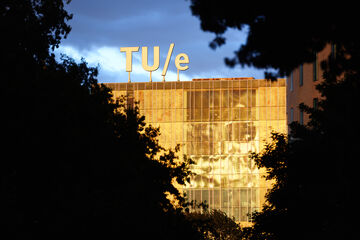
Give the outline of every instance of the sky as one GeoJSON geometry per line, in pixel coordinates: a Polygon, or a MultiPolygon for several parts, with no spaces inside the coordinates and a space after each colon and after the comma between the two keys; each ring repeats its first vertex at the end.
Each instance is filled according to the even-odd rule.
{"type": "Polygon", "coordinates": [[[239,49],[240,45],[245,43],[247,35],[246,28],[242,31],[228,30],[224,36],[227,38],[226,44],[214,50],[210,48],[209,44],[216,35],[201,30],[199,19],[191,14],[190,1],[186,0],[101,0],[74,0],[66,6],[66,10],[73,15],[73,19],[68,22],[72,29],[67,38],[63,40],[59,47],[54,53],[59,57],[62,53],[80,62],[82,57],[90,66],[99,67],[98,82],[128,82],[128,73],[125,69],[125,53],[120,51],[120,47],[140,47],[138,52],[132,53],[132,63],[131,82],[149,82],[149,73],[142,68],[141,55],[141,47],[148,46],[148,66],[153,64],[153,46],[160,46],[160,65],[158,70],[152,72],[152,81],[162,81],[161,75],[170,44],[175,43],[165,80],[170,81],[177,81],[177,70],[175,66],[175,57],[182,52],[189,56],[189,69],[180,72],[180,81],[187,81],[197,78],[253,77],[257,79],[264,78],[263,70],[258,70],[253,68],[237,66],[233,69],[224,64],[224,57],[233,57],[235,50],[239,49]]]}

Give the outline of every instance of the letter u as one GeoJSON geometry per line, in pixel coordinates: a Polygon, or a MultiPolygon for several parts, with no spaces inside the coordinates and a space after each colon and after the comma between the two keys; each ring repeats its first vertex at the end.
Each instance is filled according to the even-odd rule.
{"type": "Polygon", "coordinates": [[[142,66],[144,70],[151,72],[157,70],[159,67],[159,55],[160,51],[159,46],[155,46],[154,49],[154,61],[152,66],[148,66],[148,47],[142,47],[142,66]]]}

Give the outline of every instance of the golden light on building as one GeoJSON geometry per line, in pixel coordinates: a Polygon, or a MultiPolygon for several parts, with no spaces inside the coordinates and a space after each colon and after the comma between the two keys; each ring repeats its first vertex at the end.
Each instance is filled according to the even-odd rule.
{"type": "Polygon", "coordinates": [[[214,78],[212,79],[193,79],[193,81],[113,83],[105,84],[113,90],[114,98],[125,94],[129,101],[139,101],[140,113],[145,116],[145,121],[149,124],[160,127],[161,134],[159,140],[161,145],[172,148],[177,144],[181,144],[180,156],[185,154],[196,162],[193,169],[196,174],[191,183],[183,188],[189,199],[199,202],[206,201],[211,209],[220,209],[236,220],[242,222],[248,222],[251,212],[261,209],[266,191],[271,185],[261,177],[265,172],[257,168],[254,163],[248,156],[249,152],[262,150],[266,140],[270,140],[271,131],[287,133],[286,118],[286,88],[284,78],[273,82],[261,79],[245,78],[214,78]]]}

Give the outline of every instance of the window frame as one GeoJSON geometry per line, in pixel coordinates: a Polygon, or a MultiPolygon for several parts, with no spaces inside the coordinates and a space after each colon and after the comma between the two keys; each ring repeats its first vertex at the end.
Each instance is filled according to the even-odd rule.
{"type": "Polygon", "coordinates": [[[302,63],[299,67],[299,86],[303,86],[303,65],[302,63]]]}

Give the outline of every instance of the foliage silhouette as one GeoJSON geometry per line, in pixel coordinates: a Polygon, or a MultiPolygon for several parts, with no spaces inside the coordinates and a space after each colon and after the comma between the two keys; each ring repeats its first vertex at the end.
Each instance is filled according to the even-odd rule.
{"type": "Polygon", "coordinates": [[[357,8],[349,4],[338,5],[334,4],[298,4],[294,7],[291,3],[277,3],[271,2],[259,4],[255,2],[248,2],[244,4],[235,0],[220,1],[214,0],[191,0],[191,13],[200,19],[202,30],[214,33],[215,37],[209,46],[216,48],[226,43],[225,33],[228,29],[243,30],[248,33],[247,40],[238,50],[234,49],[234,56],[224,60],[228,66],[245,65],[263,69],[268,69],[269,77],[288,76],[294,68],[305,62],[312,62],[314,58],[314,53],[322,50],[328,42],[343,46],[348,54],[354,55],[352,46],[358,45],[359,36],[353,28],[354,24],[359,22],[357,15],[357,8]]]}
{"type": "MultiPolygon", "coordinates": [[[[357,147],[359,143],[358,135],[360,131],[359,126],[354,118],[354,110],[359,102],[358,97],[360,90],[358,84],[360,77],[359,71],[345,71],[342,78],[337,75],[338,70],[335,66],[325,68],[325,81],[317,86],[323,97],[316,108],[302,104],[301,108],[310,115],[310,121],[306,126],[295,122],[290,125],[291,131],[288,138],[281,134],[273,133],[273,140],[261,154],[252,154],[253,158],[259,167],[265,167],[268,171],[268,178],[275,181],[273,188],[266,194],[267,202],[263,207],[262,212],[254,214],[254,227],[244,230],[244,239],[317,239],[321,238],[332,239],[357,239],[354,218],[359,213],[354,207],[353,200],[356,196],[356,187],[358,182],[356,176],[356,160],[358,156],[357,147]]],[[[323,65],[330,66],[331,60],[323,65]]]]}
{"type": "Polygon", "coordinates": [[[0,214],[2,233],[24,239],[62,239],[70,237],[84,239],[106,239],[131,235],[131,239],[143,239],[156,237],[158,239],[200,239],[199,234],[186,219],[184,212],[185,201],[173,183],[184,184],[189,178],[191,160],[177,161],[177,148],[172,150],[161,147],[157,139],[159,129],[147,126],[137,107],[129,108],[122,99],[114,102],[110,89],[98,83],[96,77],[99,70],[88,66],[84,59],[80,64],[64,55],[59,63],[49,49],[54,49],[69,32],[71,27],[66,22],[72,18],[64,9],[64,1],[21,0],[23,1],[2,1],[0,7],[0,25],[3,33],[0,46],[2,53],[0,66],[2,74],[1,98],[2,108],[2,134],[1,187],[0,214]],[[179,203],[175,206],[171,204],[168,194],[179,203]]]}
{"type": "Polygon", "coordinates": [[[209,240],[232,240],[239,239],[242,235],[242,231],[239,224],[236,223],[233,219],[229,217],[224,212],[215,209],[210,211],[206,210],[201,212],[202,211],[195,211],[187,214],[187,218],[193,225],[203,237],[204,239],[209,240]]]}

